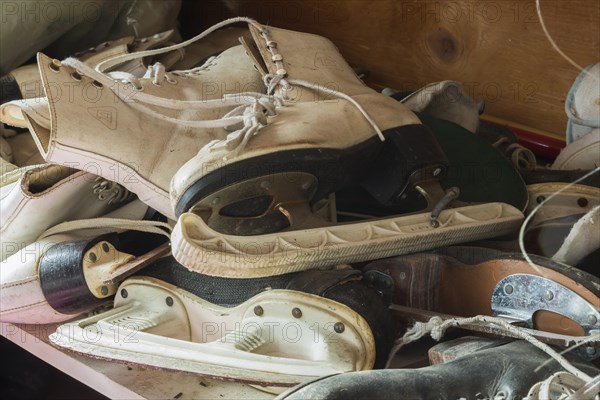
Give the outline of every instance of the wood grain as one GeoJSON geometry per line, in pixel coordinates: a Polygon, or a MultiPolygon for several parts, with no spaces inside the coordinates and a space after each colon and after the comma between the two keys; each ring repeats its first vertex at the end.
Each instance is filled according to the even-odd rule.
{"type": "MultiPolygon", "coordinates": [[[[399,90],[413,90],[430,82],[446,79],[462,81],[474,98],[486,100],[486,114],[504,120],[535,128],[551,136],[564,139],[566,123],[563,100],[579,71],[564,60],[551,46],[541,28],[533,0],[484,1],[326,0],[207,0],[187,2],[184,7],[190,18],[182,20],[190,35],[223,19],[234,16],[248,16],[270,25],[320,34],[329,38],[335,43],[351,65],[363,67],[370,71],[369,84],[376,88],[389,87],[399,90]]],[[[542,0],[541,6],[546,26],[561,49],[583,67],[600,60],[600,2],[596,0],[542,0]]]]}

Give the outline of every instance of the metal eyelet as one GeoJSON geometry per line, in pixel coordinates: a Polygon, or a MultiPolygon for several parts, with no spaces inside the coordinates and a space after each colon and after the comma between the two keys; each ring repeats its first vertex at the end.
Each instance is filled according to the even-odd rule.
{"type": "Polygon", "coordinates": [[[154,86],[160,87],[163,86],[159,83],[157,83],[152,80],[153,81],[151,81],[154,86]]]}
{"type": "Polygon", "coordinates": [[[92,80],[92,85],[98,88],[103,88],[103,84],[99,82],[94,80],[93,82],[92,80]]]}
{"type": "Polygon", "coordinates": [[[177,80],[175,79],[166,78],[166,80],[169,84],[173,84],[173,85],[177,84],[177,80]]]}
{"type": "Polygon", "coordinates": [[[77,72],[75,70],[72,74],[71,72],[71,77],[76,81],[80,81],[82,80],[82,76],[77,72]]]}

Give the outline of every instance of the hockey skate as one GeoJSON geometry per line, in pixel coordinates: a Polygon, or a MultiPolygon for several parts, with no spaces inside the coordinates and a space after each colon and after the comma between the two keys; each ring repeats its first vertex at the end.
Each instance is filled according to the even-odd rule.
{"type": "Polygon", "coordinates": [[[267,83],[270,96],[247,107],[243,112],[247,117],[245,125],[222,140],[216,140],[205,146],[174,175],[171,187],[173,206],[180,217],[172,238],[173,252],[176,259],[188,268],[205,274],[232,277],[252,277],[272,275],[346,262],[354,262],[424,249],[506,233],[516,228],[521,218],[520,211],[509,205],[497,203],[448,209],[448,204],[459,195],[457,190],[444,191],[438,183],[448,167],[446,158],[432,134],[408,108],[388,97],[374,92],[360,81],[330,41],[319,36],[263,26],[251,20],[238,18],[228,22],[247,21],[253,40],[244,42],[267,83]],[[385,205],[398,203],[408,191],[414,197],[420,193],[426,200],[425,209],[418,214],[335,226],[314,217],[311,211],[329,194],[351,184],[360,183],[375,200],[385,205]]]}
{"type": "Polygon", "coordinates": [[[164,254],[169,248],[159,246],[168,240],[168,232],[160,230],[167,224],[156,221],[139,221],[156,213],[138,200],[136,200],[100,218],[76,220],[56,225],[42,234],[38,239],[4,260],[0,265],[0,320],[4,322],[36,324],[43,324],[61,322],[94,309],[110,301],[115,293],[119,282],[147,263],[149,258],[164,254]]]}
{"type": "Polygon", "coordinates": [[[182,371],[219,379],[231,380],[265,386],[289,386],[331,373],[360,370],[383,366],[396,331],[387,308],[377,293],[360,282],[360,271],[349,269],[310,271],[258,279],[231,279],[202,276],[181,266],[171,257],[167,257],[125,281],[118,289],[112,311],[60,326],[49,338],[55,345],[93,357],[156,368],[182,371]],[[92,342],[88,339],[91,332],[101,333],[92,342]]]}
{"type": "MultiPolygon", "coordinates": [[[[562,347],[585,344],[584,348],[576,350],[589,359],[600,357],[600,280],[593,275],[543,257],[529,255],[531,263],[520,254],[512,254],[479,247],[456,246],[440,250],[436,253],[419,253],[372,262],[364,268],[366,279],[392,297],[393,307],[399,315],[423,321],[438,315],[445,319],[460,317],[493,316],[500,317],[510,324],[521,327],[538,340],[562,347]]],[[[482,332],[493,333],[509,336],[511,332],[497,330],[493,325],[474,320],[464,328],[482,332]]]]}

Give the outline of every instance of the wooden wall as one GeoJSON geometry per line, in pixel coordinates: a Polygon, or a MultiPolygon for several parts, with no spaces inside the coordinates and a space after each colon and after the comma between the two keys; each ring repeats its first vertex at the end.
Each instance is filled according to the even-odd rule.
{"type": "MultiPolygon", "coordinates": [[[[320,34],[329,38],[335,43],[351,65],[363,67],[370,71],[369,84],[376,88],[389,87],[400,90],[413,90],[429,82],[446,79],[462,81],[475,99],[486,99],[486,115],[493,119],[508,121],[564,140],[566,122],[564,99],[578,71],[559,56],[544,35],[536,13],[534,0],[448,1],[346,0],[191,0],[184,4],[184,33],[193,34],[214,23],[232,16],[248,16],[270,25],[320,34]]],[[[600,62],[600,0],[541,0],[541,8],[547,26],[560,48],[582,66],[600,62]]]]}

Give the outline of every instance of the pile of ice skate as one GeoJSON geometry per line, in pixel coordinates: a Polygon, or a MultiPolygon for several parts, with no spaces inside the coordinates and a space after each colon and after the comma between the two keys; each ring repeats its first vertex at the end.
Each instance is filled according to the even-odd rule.
{"type": "MultiPolygon", "coordinates": [[[[43,324],[69,321],[49,337],[54,345],[87,355],[272,387],[288,387],[330,374],[346,373],[298,388],[284,396],[336,398],[335,389],[350,386],[359,393],[374,380],[387,389],[403,386],[408,397],[422,395],[429,375],[444,376],[448,393],[468,398],[485,389],[487,398],[510,398],[565,389],[589,394],[598,385],[597,370],[589,362],[600,357],[600,282],[596,264],[600,247],[598,175],[600,132],[582,112],[587,101],[575,85],[567,103],[576,136],[550,168],[537,167],[535,158],[506,128],[503,135],[478,122],[480,106],[467,96],[458,82],[435,83],[398,101],[368,88],[356,75],[330,41],[322,37],[262,25],[245,17],[225,21],[186,41],[161,48],[169,32],[129,44],[106,44],[93,54],[57,61],[39,53],[37,69],[21,82],[17,71],[2,81],[21,97],[0,105],[0,121],[17,130],[2,128],[0,321],[16,323],[43,324]],[[471,332],[514,338],[513,343],[464,339],[478,344],[474,353],[447,341],[430,350],[443,364],[416,370],[394,369],[392,356],[402,357],[401,347],[429,333],[439,341],[447,329],[458,326],[471,332]],[[490,359],[514,352],[529,361],[514,362],[511,377],[498,362],[479,367],[474,358],[480,350],[490,359]],[[32,85],[39,85],[45,96],[26,98],[32,85]],[[464,363],[482,376],[456,373],[464,363]],[[349,372],[388,367],[355,377],[349,372]],[[533,361],[545,365],[533,374],[528,374],[533,361]],[[566,359],[559,352],[573,346],[566,359]],[[469,376],[472,387],[460,384],[469,376]]],[[[592,79],[577,84],[598,85],[597,65],[586,72],[592,79]]]]}

